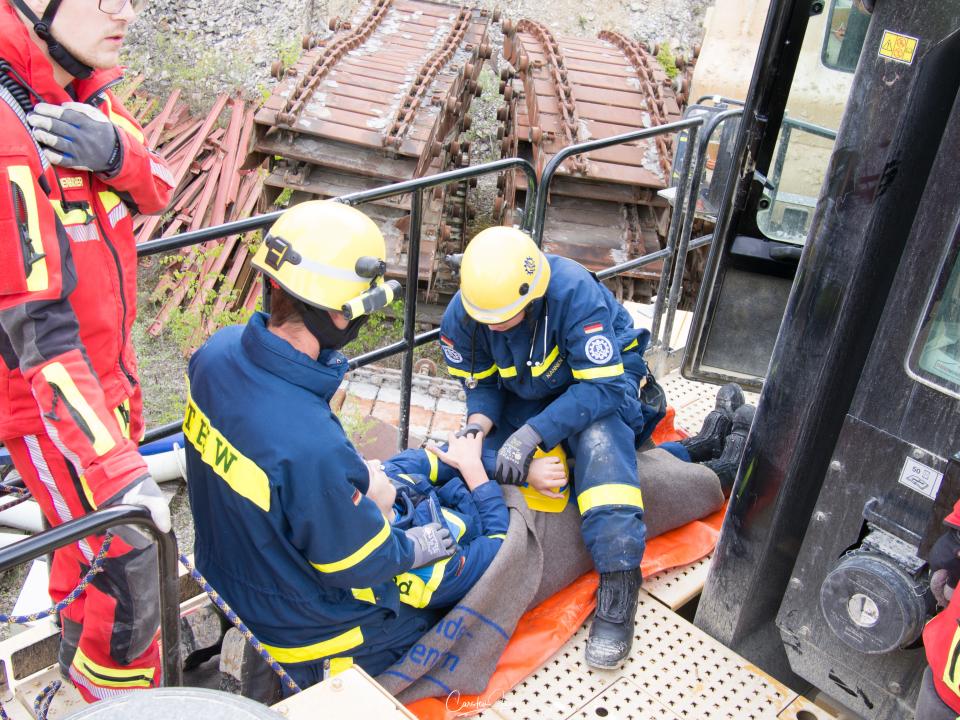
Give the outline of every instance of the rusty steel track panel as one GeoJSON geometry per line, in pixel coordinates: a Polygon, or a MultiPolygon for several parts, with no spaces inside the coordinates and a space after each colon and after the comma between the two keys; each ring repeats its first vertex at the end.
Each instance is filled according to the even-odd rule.
{"type": "MultiPolygon", "coordinates": [[[[480,91],[478,80],[483,61],[492,53],[486,38],[491,19],[485,11],[424,0],[367,0],[348,20],[331,20],[331,34],[324,38],[304,37],[304,53],[292,68],[273,67],[280,81],[256,115],[257,133],[255,151],[270,159],[265,186],[271,200],[287,189],[291,201],[331,197],[418,177],[467,164],[469,152],[460,135],[470,127],[469,107],[480,91]]],[[[424,197],[420,276],[430,298],[436,296],[435,279],[443,273],[441,255],[461,249],[463,226],[468,216],[465,183],[438,189],[424,197]]],[[[371,209],[387,240],[389,276],[405,277],[409,197],[380,200],[371,209]]]]}
{"type": "MultiPolygon", "coordinates": [[[[504,22],[504,59],[511,65],[501,73],[504,104],[499,110],[501,155],[528,157],[540,173],[555,154],[571,144],[665,124],[681,119],[680,101],[666,73],[645,46],[618,33],[605,31],[595,38],[558,37],[542,24],[525,19],[515,23],[504,22]]],[[[656,193],[668,185],[673,151],[671,136],[662,136],[573,156],[561,166],[551,186],[543,239],[544,249],[570,257],[595,271],[663,248],[668,228],[668,206],[656,193]]],[[[647,301],[653,295],[661,267],[659,262],[615,278],[610,284],[620,299],[647,301]]],[[[502,222],[514,221],[513,211],[523,199],[524,186],[514,176],[503,181],[494,209],[503,213],[502,222]]]]}

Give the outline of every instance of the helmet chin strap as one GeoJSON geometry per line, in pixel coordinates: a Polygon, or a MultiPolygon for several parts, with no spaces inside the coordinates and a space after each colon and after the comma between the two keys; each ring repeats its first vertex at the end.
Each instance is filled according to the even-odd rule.
{"type": "Polygon", "coordinates": [[[39,19],[23,0],[11,0],[14,4],[27,18],[33,25],[33,29],[37,36],[46,43],[50,57],[68,73],[79,80],[89,77],[93,71],[93,68],[83,63],[73,55],[54,38],[51,32],[51,26],[62,0],[51,0],[44,11],[43,16],[39,19]]]}

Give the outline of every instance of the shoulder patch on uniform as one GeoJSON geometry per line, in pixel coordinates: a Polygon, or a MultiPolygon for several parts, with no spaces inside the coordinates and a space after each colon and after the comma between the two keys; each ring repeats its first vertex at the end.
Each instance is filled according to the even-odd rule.
{"type": "Polygon", "coordinates": [[[613,347],[611,341],[604,336],[595,336],[588,339],[585,344],[585,353],[588,359],[595,364],[603,364],[609,361],[613,355],[613,347]]]}
{"type": "Polygon", "coordinates": [[[452,347],[445,345],[441,345],[442,350],[448,361],[455,364],[463,362],[463,358],[461,354],[456,350],[452,347]]]}
{"type": "Polygon", "coordinates": [[[603,324],[599,322],[594,323],[583,326],[583,332],[586,334],[590,334],[602,331],[603,329],[603,324]]]}
{"type": "Polygon", "coordinates": [[[452,340],[445,336],[441,334],[440,336],[440,340],[442,344],[449,346],[454,346],[454,344],[452,340]]]}
{"type": "Polygon", "coordinates": [[[359,505],[363,496],[359,490],[355,489],[351,499],[354,505],[357,506],[359,505]]]}

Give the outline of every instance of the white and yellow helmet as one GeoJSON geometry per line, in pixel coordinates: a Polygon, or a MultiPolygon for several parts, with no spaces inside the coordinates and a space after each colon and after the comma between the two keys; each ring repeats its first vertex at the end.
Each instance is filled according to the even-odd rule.
{"type": "Polygon", "coordinates": [[[285,211],[272,226],[252,261],[253,266],[273,280],[289,294],[312,306],[329,310],[340,311],[372,288],[383,284],[386,250],[384,238],[377,225],[360,210],[334,201],[308,201],[296,205],[285,211]]]}
{"type": "Polygon", "coordinates": [[[504,322],[515,316],[531,302],[546,293],[551,273],[546,257],[528,234],[516,228],[496,226],[481,231],[468,244],[461,262],[461,299],[467,313],[478,322],[485,324],[496,324],[504,322]]]}

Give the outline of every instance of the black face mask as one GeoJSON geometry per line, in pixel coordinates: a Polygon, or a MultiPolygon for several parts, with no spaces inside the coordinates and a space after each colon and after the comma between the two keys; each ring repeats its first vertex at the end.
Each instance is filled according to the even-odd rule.
{"type": "Polygon", "coordinates": [[[298,309],[307,329],[318,341],[322,349],[331,349],[338,350],[356,338],[362,326],[366,323],[368,316],[363,315],[352,320],[347,327],[341,330],[335,326],[328,311],[310,306],[298,301],[298,309]]]}

